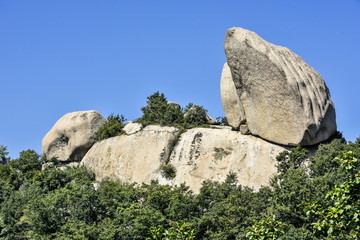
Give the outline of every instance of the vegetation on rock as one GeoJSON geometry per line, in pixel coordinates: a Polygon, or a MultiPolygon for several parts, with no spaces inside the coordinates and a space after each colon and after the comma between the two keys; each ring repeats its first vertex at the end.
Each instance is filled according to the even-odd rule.
{"type": "Polygon", "coordinates": [[[99,141],[112,137],[120,135],[123,133],[123,130],[122,130],[125,125],[124,123],[126,120],[124,116],[122,115],[117,115],[111,114],[107,117],[107,121],[95,134],[97,142],[98,141],[99,141]]]}
{"type": "Polygon", "coordinates": [[[169,103],[163,93],[156,92],[147,98],[147,106],[141,108],[142,113],[143,111],[143,116],[136,120],[145,125],[152,125],[173,126],[181,128],[190,128],[207,125],[208,124],[207,117],[207,110],[201,106],[190,103],[183,109],[178,105],[169,103]]]}
{"type": "Polygon", "coordinates": [[[207,110],[202,107],[198,105],[194,105],[193,103],[189,103],[185,108],[183,111],[184,113],[184,123],[191,126],[199,126],[207,124],[207,110]]]}
{"type": "MultiPolygon", "coordinates": [[[[164,94],[163,93],[155,92],[155,93],[147,97],[147,105],[141,108],[143,115],[135,121],[145,125],[150,125],[173,126],[183,129],[187,129],[201,126],[206,128],[208,125],[207,114],[207,110],[201,106],[190,103],[183,109],[178,105],[174,103],[168,102],[164,94]]],[[[101,126],[101,127],[95,134],[96,140],[100,141],[105,139],[123,134],[123,130],[126,120],[123,115],[118,115],[110,114],[107,118],[107,122],[101,126]]],[[[2,151],[6,153],[6,148],[2,150],[3,146],[0,146],[0,160],[2,160],[2,151]]]]}
{"type": "Polygon", "coordinates": [[[147,98],[147,106],[141,108],[142,113],[143,111],[143,116],[138,119],[137,121],[145,125],[168,125],[183,124],[183,116],[181,111],[182,110],[172,104],[168,104],[168,101],[163,93],[156,92],[147,98]]]}
{"type": "Polygon", "coordinates": [[[175,178],[176,174],[176,168],[171,164],[166,164],[161,167],[161,172],[162,176],[168,179],[172,179],[175,178]]]}

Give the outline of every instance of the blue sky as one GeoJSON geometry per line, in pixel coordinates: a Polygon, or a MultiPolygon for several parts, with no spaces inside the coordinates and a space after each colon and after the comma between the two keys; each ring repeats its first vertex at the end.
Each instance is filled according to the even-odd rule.
{"type": "Polygon", "coordinates": [[[38,1],[0,0],[0,72],[1,90],[0,145],[7,145],[11,158],[16,158],[21,150],[34,149],[41,154],[41,140],[59,118],[69,112],[84,110],[97,110],[105,117],[111,113],[122,114],[130,121],[141,116],[140,108],[146,104],[146,97],[157,91],[164,93],[168,99],[184,106],[190,102],[204,106],[212,117],[224,116],[221,104],[219,89],[220,76],[225,57],[223,46],[226,29],[236,26],[245,28],[256,32],[267,41],[290,48],[321,74],[329,87],[336,109],[338,129],[348,140],[353,141],[360,136],[359,92],[360,88],[360,2],[356,0],[293,0],[254,0],[160,1],[70,0],[38,1]]]}

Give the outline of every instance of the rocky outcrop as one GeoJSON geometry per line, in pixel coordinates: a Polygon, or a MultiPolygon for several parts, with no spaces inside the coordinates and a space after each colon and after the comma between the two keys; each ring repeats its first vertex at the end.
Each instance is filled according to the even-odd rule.
{"type": "Polygon", "coordinates": [[[176,176],[170,183],[178,185],[184,182],[193,190],[196,192],[200,189],[202,182],[206,180],[218,181],[223,182],[229,173],[236,173],[239,183],[245,186],[251,187],[257,190],[263,185],[268,185],[270,179],[276,172],[276,155],[285,150],[285,148],[265,141],[259,138],[247,135],[243,135],[238,132],[227,129],[193,128],[182,134],[178,143],[171,154],[169,163],[175,167],[176,171],[176,176]]]}
{"type": "Polygon", "coordinates": [[[297,55],[287,48],[274,45],[264,40],[255,33],[241,28],[232,28],[227,31],[225,43],[225,50],[229,70],[225,64],[221,81],[222,97],[225,112],[229,122],[235,128],[239,128],[240,124],[246,123],[250,133],[270,141],[286,145],[312,145],[327,139],[336,132],[335,111],[328,88],[320,75],[297,55]],[[235,94],[231,85],[231,77],[235,87],[235,94]],[[238,95],[234,100],[234,94],[238,95]]]}
{"type": "Polygon", "coordinates": [[[45,136],[42,141],[42,150],[44,155],[48,160],[54,157],[61,161],[80,161],[95,142],[95,132],[107,121],[96,111],[80,111],[76,112],[68,113],[58,120],[48,133],[45,136]]]}
{"type": "Polygon", "coordinates": [[[180,135],[179,129],[171,127],[148,126],[133,135],[122,135],[104,140],[95,144],[84,157],[81,164],[95,173],[97,181],[106,178],[115,179],[124,182],[148,183],[152,180],[157,180],[162,184],[179,185],[185,182],[193,191],[198,192],[204,180],[224,181],[229,173],[236,173],[240,184],[258,189],[262,185],[267,185],[269,180],[276,171],[276,163],[275,156],[285,148],[252,136],[246,136],[227,128],[218,129],[204,128],[197,128],[191,129],[180,135]],[[161,167],[169,163],[177,171],[174,179],[167,179],[162,175],[161,167]]]}
{"type": "MultiPolygon", "coordinates": [[[[144,126],[140,123],[130,122],[123,127],[122,135],[114,137],[95,143],[95,133],[106,121],[98,112],[90,111],[68,113],[59,120],[43,139],[43,152],[46,158],[56,157],[61,161],[66,161],[67,166],[81,165],[94,172],[98,181],[109,178],[125,182],[148,183],[155,179],[161,184],[178,185],[185,183],[195,192],[199,191],[204,181],[224,181],[230,173],[236,173],[239,184],[256,189],[268,184],[270,179],[276,172],[276,156],[288,148],[277,144],[290,146],[299,144],[304,145],[312,145],[328,139],[336,131],[335,112],[328,89],[320,75],[289,49],[271,44],[260,38],[257,34],[241,28],[233,28],[228,30],[225,42],[225,49],[227,60],[223,68],[221,82],[221,92],[222,102],[229,126],[220,126],[216,120],[207,115],[205,120],[205,110],[195,105],[183,116],[190,118],[187,114],[202,115],[202,122],[207,122],[211,128],[193,128],[183,132],[174,127],[144,126]]],[[[181,111],[181,106],[173,102],[167,103],[175,109],[181,111]]],[[[44,164],[44,168],[55,167],[50,164],[44,164]]]]}
{"type": "Polygon", "coordinates": [[[173,146],[173,142],[177,137],[179,133],[179,129],[172,127],[163,127],[150,125],[140,131],[130,135],[122,135],[104,140],[95,144],[84,157],[81,164],[95,173],[96,179],[100,181],[105,178],[110,178],[125,182],[149,183],[151,180],[162,179],[161,172],[161,167],[168,159],[173,146]]]}

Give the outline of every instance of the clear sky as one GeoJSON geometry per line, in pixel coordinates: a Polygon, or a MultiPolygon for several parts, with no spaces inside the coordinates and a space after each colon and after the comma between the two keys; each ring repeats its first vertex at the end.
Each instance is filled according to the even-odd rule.
{"type": "Polygon", "coordinates": [[[225,57],[223,45],[226,30],[234,26],[241,27],[254,31],[269,42],[289,48],[299,55],[322,75],[330,90],[336,109],[338,130],[342,132],[347,140],[353,141],[360,136],[359,90],[360,86],[360,0],[220,0],[158,0],[154,1],[86,0],[22,0],[0,0],[0,72],[1,90],[0,145],[7,145],[11,158],[16,158],[21,150],[34,149],[41,154],[41,140],[59,118],[69,112],[85,110],[97,110],[106,118],[110,113],[123,114],[130,121],[141,116],[140,108],[146,104],[146,97],[157,91],[164,93],[167,98],[184,106],[190,102],[204,106],[212,117],[224,116],[221,104],[219,89],[220,76],[225,57]]]}

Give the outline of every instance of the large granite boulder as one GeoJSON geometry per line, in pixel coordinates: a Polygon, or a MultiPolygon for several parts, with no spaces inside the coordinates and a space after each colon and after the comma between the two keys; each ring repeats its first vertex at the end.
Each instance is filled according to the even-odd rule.
{"type": "Polygon", "coordinates": [[[60,161],[80,161],[86,153],[95,142],[95,132],[107,121],[101,114],[96,111],[80,111],[78,112],[74,112],[68,113],[59,119],[51,129],[45,136],[42,141],[42,149],[43,153],[47,159],[56,158],[60,161]]]}
{"type": "Polygon", "coordinates": [[[241,28],[232,28],[227,31],[225,43],[225,51],[229,70],[225,65],[221,82],[228,91],[222,91],[222,96],[225,112],[231,125],[235,128],[239,128],[240,124],[246,124],[251,134],[259,136],[264,139],[284,145],[312,145],[327,139],[336,132],[335,109],[328,88],[320,75],[297,55],[287,48],[274,45],[264,40],[255,33],[241,28]],[[237,99],[229,99],[228,95],[236,94],[241,103],[237,103],[237,99]],[[231,94],[230,78],[232,78],[235,88],[231,94]],[[236,103],[231,105],[232,101],[236,103]]]}
{"type": "Polygon", "coordinates": [[[139,131],[126,136],[126,134],[104,140],[96,143],[83,158],[80,164],[94,172],[96,176],[96,180],[100,181],[105,178],[109,178],[125,182],[150,183],[151,180],[158,180],[163,178],[161,175],[161,166],[168,160],[173,146],[173,142],[179,134],[179,129],[172,127],[165,127],[150,125],[139,131]]]}
{"type": "Polygon", "coordinates": [[[151,125],[133,134],[114,137],[95,143],[82,160],[80,164],[94,172],[98,181],[108,178],[124,182],[148,183],[152,180],[157,180],[161,184],[178,185],[185,183],[195,192],[199,191],[203,181],[209,180],[218,181],[224,181],[229,173],[236,173],[240,184],[258,189],[263,185],[268,185],[270,179],[276,172],[276,155],[286,149],[282,147],[268,142],[256,137],[241,134],[228,128],[217,129],[205,128],[196,128],[188,130],[180,135],[180,131],[173,127],[150,126],[151,125]],[[176,176],[170,179],[163,176],[162,167],[168,164],[176,170],[176,176]]]}

